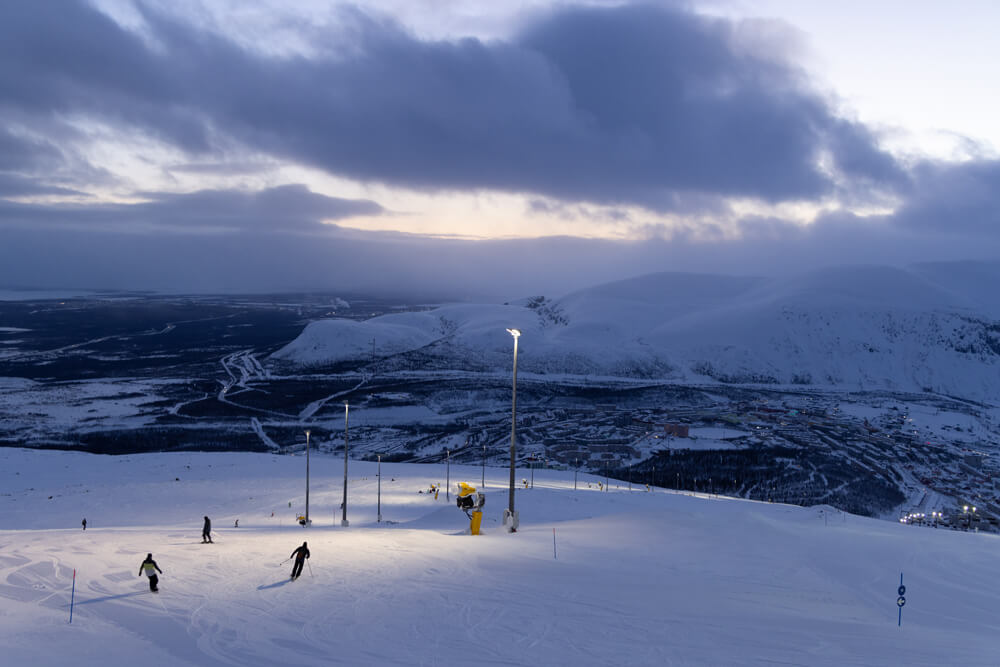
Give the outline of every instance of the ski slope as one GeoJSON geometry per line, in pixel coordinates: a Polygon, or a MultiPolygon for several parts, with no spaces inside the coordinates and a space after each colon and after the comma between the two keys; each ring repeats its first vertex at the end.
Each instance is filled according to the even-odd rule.
{"type": "MultiPolygon", "coordinates": [[[[516,491],[522,529],[509,535],[498,524],[507,498],[506,469],[487,469],[484,535],[464,535],[468,522],[451,500],[417,492],[446,479],[445,466],[383,464],[381,492],[382,524],[376,523],[376,463],[350,461],[347,527],[340,527],[343,459],[312,456],[309,529],[293,522],[304,507],[305,459],[261,454],[176,453],[107,457],[71,452],[0,449],[0,649],[4,664],[41,666],[278,665],[996,665],[1000,654],[1000,582],[996,576],[1000,539],[995,535],[949,532],[845,515],[829,508],[803,508],[616,485],[602,492],[595,477],[581,475],[575,491],[572,472],[535,470],[533,488],[516,491]],[[290,562],[281,562],[305,539],[313,555],[302,578],[289,583],[290,562]],[[150,593],[138,566],[149,551],[163,569],[158,596],[150,593]],[[902,571],[907,590],[901,628],[897,626],[896,591],[902,571]],[[199,543],[203,514],[213,518],[215,545],[199,543]],[[73,569],[77,574],[72,624],[68,623],[73,569]]],[[[452,465],[450,479],[479,485],[481,468],[452,465]]]]}

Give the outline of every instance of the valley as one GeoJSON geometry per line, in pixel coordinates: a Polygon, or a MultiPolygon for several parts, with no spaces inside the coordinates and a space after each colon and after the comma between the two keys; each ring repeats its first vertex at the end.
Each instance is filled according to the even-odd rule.
{"type": "MultiPolygon", "coordinates": [[[[306,428],[316,451],[342,454],[346,435],[351,459],[478,465],[484,469],[509,466],[511,411],[510,359],[447,357],[449,335],[413,349],[388,354],[376,335],[369,352],[306,368],[275,355],[313,322],[335,318],[361,323],[388,313],[427,313],[432,305],[348,295],[314,295],[179,297],[116,294],[57,300],[0,302],[0,442],[3,446],[71,449],[110,454],[173,451],[268,451],[296,456],[304,452],[306,428]]],[[[558,373],[532,359],[530,346],[518,374],[517,477],[530,486],[534,469],[553,468],[604,475],[610,484],[664,487],[806,505],[828,505],[855,513],[974,530],[997,530],[1000,502],[998,409],[995,405],[933,392],[725,382],[715,380],[558,373]]]]}

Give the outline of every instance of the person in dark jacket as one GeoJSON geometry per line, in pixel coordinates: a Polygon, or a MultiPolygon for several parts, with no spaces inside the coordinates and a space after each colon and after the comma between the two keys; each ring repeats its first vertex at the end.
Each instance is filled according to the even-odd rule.
{"type": "Polygon", "coordinates": [[[157,572],[163,573],[154,560],[151,553],[149,553],[141,565],[139,575],[140,577],[144,573],[148,576],[150,589],[154,593],[158,592],[158,579],[157,572]]]}
{"type": "Polygon", "coordinates": [[[87,522],[86,518],[83,518],[82,523],[82,528],[85,532],[87,526],[87,522]]]}
{"type": "Polygon", "coordinates": [[[294,557],[295,559],[291,576],[292,579],[296,579],[300,576],[306,559],[310,557],[310,553],[306,541],[302,545],[292,552],[290,558],[294,557]]]}
{"type": "Polygon", "coordinates": [[[210,534],[211,528],[211,522],[208,516],[204,516],[203,534],[202,532],[203,543],[211,543],[212,541],[210,534]]]}

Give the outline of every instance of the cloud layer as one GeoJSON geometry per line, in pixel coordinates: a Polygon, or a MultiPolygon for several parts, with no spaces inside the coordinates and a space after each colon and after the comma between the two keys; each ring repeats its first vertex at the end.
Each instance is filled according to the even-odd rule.
{"type": "Polygon", "coordinates": [[[389,21],[346,8],[340,32],[325,36],[332,41],[351,39],[349,47],[312,56],[266,56],[154,10],[143,12],[153,39],[144,39],[84,4],[21,3],[7,7],[0,29],[0,76],[10,105],[30,114],[87,114],[105,123],[127,125],[193,154],[210,153],[223,138],[344,177],[415,188],[444,189],[478,188],[533,193],[561,199],[638,204],[655,209],[670,209],[681,192],[753,197],[771,201],[817,198],[835,193],[835,176],[864,179],[891,188],[907,180],[903,171],[863,126],[834,116],[824,101],[807,87],[804,76],[777,54],[741,46],[731,22],[648,5],[607,8],[567,7],[540,18],[507,41],[422,41],[389,21]],[[825,171],[818,164],[823,154],[832,156],[825,171]]]}
{"type": "Polygon", "coordinates": [[[345,5],[332,25],[300,32],[310,48],[299,54],[256,48],[199,25],[197,18],[143,3],[133,5],[140,28],[127,27],[86,3],[3,3],[0,11],[0,229],[4,236],[0,283],[222,289],[314,288],[342,284],[495,290],[513,263],[522,265],[522,289],[571,289],[576,284],[663,269],[753,271],[849,261],[900,262],[961,257],[992,258],[1000,254],[1000,166],[987,158],[961,164],[902,162],[882,149],[873,130],[839,114],[795,63],[780,30],[708,17],[674,5],[561,6],[532,18],[503,40],[421,38],[387,17],[345,5]],[[299,183],[238,188],[217,185],[219,176],[253,173],[255,169],[236,155],[312,169],[342,181],[434,193],[500,192],[524,195],[527,209],[542,214],[565,207],[599,205],[651,216],[732,216],[730,202],[739,198],[768,206],[849,202],[855,206],[895,202],[895,212],[865,219],[843,211],[821,217],[809,228],[772,216],[730,220],[737,232],[712,245],[691,239],[621,243],[567,239],[476,243],[350,233],[324,222],[388,214],[385,206],[366,198],[324,196],[299,183]],[[106,144],[140,140],[189,162],[158,166],[204,179],[206,185],[186,192],[128,191],[114,204],[90,194],[94,188],[128,187],[131,175],[112,172],[91,148],[96,136],[106,144]]]}

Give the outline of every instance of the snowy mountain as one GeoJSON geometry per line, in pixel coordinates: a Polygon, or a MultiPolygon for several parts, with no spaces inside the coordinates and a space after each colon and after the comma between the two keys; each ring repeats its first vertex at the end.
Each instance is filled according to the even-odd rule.
{"type": "Polygon", "coordinates": [[[876,390],[928,391],[981,400],[1000,395],[1000,295],[992,286],[1000,283],[1000,264],[965,263],[914,266],[906,269],[865,266],[822,270],[792,278],[773,279],[661,273],[588,288],[556,300],[538,297],[501,305],[446,305],[430,311],[390,314],[365,321],[329,320],[311,323],[295,341],[273,354],[271,359],[306,367],[371,361],[373,353],[382,368],[457,368],[475,370],[500,370],[509,367],[512,345],[506,327],[520,328],[519,368],[532,373],[624,376],[694,382],[740,383],[876,390]]]}
{"type": "Polygon", "coordinates": [[[776,665],[995,665],[1000,651],[1000,583],[995,575],[998,536],[919,527],[859,517],[821,506],[808,508],[613,483],[609,492],[599,487],[604,478],[553,470],[535,471],[534,488],[516,491],[521,528],[511,535],[499,525],[507,500],[507,468],[382,463],[380,485],[375,462],[350,461],[347,528],[340,525],[343,459],[312,454],[311,527],[298,526],[294,517],[304,511],[304,458],[243,453],[166,453],[110,457],[78,453],[0,448],[0,648],[6,664],[39,667],[350,665],[776,665]],[[446,495],[425,493],[432,482],[442,484],[486,480],[483,534],[467,535],[469,521],[446,495]],[[312,555],[301,578],[291,582],[289,554],[305,540],[312,555]],[[163,570],[156,595],[138,569],[148,552],[163,570]],[[201,544],[202,516],[212,517],[214,544],[201,544]],[[904,577],[906,605],[899,613],[896,590],[904,577]]]}

